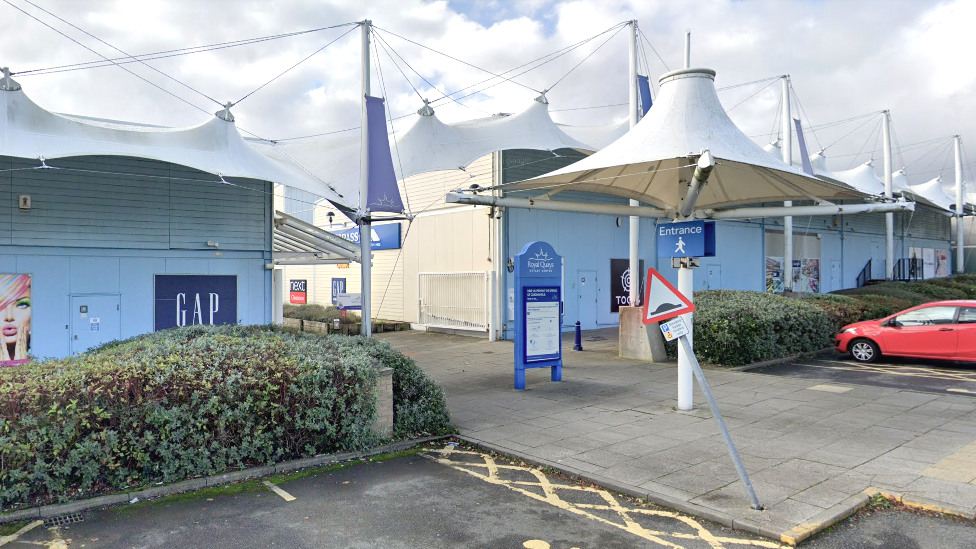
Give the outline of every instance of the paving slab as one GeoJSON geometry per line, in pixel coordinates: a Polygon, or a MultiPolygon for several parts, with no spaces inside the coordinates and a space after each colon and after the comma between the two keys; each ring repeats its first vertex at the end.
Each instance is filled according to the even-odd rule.
{"type": "Polygon", "coordinates": [[[513,390],[513,343],[415,331],[377,334],[410,357],[444,388],[453,420],[466,440],[633,494],[646,494],[650,500],[718,520],[792,545],[852,513],[867,501],[867,493],[888,493],[926,508],[947,510],[966,517],[976,513],[976,397],[920,393],[896,388],[846,384],[820,379],[799,379],[711,367],[704,371],[764,509],[753,510],[703,396],[696,386],[694,411],[676,412],[677,373],[675,364],[653,364],[617,357],[615,328],[583,333],[584,352],[572,352],[572,333],[563,339],[563,382],[551,383],[548,369],[526,370],[526,391],[513,390]]]}

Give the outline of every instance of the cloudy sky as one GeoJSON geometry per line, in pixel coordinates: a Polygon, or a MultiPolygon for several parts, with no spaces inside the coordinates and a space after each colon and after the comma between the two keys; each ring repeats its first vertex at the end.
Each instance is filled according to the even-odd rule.
{"type": "MultiPolygon", "coordinates": [[[[332,44],[241,102],[233,110],[240,127],[262,137],[276,139],[342,130],[359,126],[360,38],[358,28],[346,26],[182,56],[125,65],[131,71],[180,98],[174,97],[116,66],[42,73],[27,72],[123,55],[59,18],[130,54],[143,54],[304,31],[371,19],[382,38],[373,72],[374,96],[384,91],[394,116],[411,113],[430,98],[442,120],[458,120],[521,110],[544,88],[558,122],[596,125],[624,119],[627,96],[627,31],[613,28],[624,20],[637,19],[642,33],[642,71],[653,77],[682,66],[684,29],[692,31],[692,65],[716,69],[718,88],[789,74],[799,99],[804,124],[817,128],[807,138],[815,148],[826,147],[831,169],[840,170],[877,156],[879,115],[839,124],[832,123],[890,108],[900,153],[896,153],[895,168],[906,165],[914,184],[940,174],[953,178],[947,140],[912,146],[956,134],[976,140],[975,71],[971,70],[971,22],[976,21],[976,2],[908,0],[644,0],[394,1],[302,0],[256,1],[226,0],[4,0],[0,5],[0,64],[23,74],[14,77],[37,103],[52,111],[170,126],[199,124],[220,107],[215,102],[237,101],[334,40],[332,44]],[[453,102],[442,95],[479,83],[494,74],[509,70],[595,36],[593,40],[536,69],[513,78],[518,84],[493,80],[462,91],[453,102]],[[461,63],[416,44],[456,57],[461,63]]],[[[771,80],[719,92],[733,119],[761,144],[769,141],[780,100],[780,83],[771,80]]]]}

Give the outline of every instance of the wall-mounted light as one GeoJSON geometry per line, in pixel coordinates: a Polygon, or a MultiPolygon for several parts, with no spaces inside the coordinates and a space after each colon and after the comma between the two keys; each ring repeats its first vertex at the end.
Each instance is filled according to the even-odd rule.
{"type": "Polygon", "coordinates": [[[510,273],[514,271],[515,266],[513,258],[509,257],[507,261],[507,271],[510,273]]]}
{"type": "Polygon", "coordinates": [[[325,215],[327,215],[329,222],[330,228],[333,224],[333,221],[335,214],[334,212],[330,211],[325,215]]]}
{"type": "Polygon", "coordinates": [[[616,225],[617,227],[621,227],[622,225],[622,221],[621,217],[616,217],[616,225]]]}
{"type": "Polygon", "coordinates": [[[214,241],[207,241],[207,246],[210,247],[217,248],[219,247],[219,243],[214,241]]]}

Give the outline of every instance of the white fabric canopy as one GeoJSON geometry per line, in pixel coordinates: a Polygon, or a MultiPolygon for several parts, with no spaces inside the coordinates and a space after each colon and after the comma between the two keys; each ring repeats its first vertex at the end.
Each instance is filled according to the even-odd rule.
{"type": "Polygon", "coordinates": [[[713,70],[700,68],[674,71],[660,78],[661,88],[655,105],[633,129],[605,148],[582,160],[546,175],[507,186],[511,189],[538,190],[573,190],[608,194],[639,201],[663,208],[679,208],[692,171],[688,166],[706,148],[718,161],[697,201],[697,208],[711,208],[789,200],[860,198],[861,194],[851,189],[812,177],[772,157],[739,130],[727,115],[715,93],[713,70]]]}
{"type": "MultiPolygon", "coordinates": [[[[497,151],[513,149],[551,150],[567,148],[583,151],[597,150],[626,132],[629,126],[625,123],[591,127],[559,125],[552,121],[544,97],[531,101],[526,109],[516,115],[496,115],[486,118],[450,123],[443,123],[429,107],[422,109],[408,121],[395,121],[396,134],[391,135],[390,144],[397,179],[434,171],[463,169],[482,156],[497,151]]],[[[263,154],[280,161],[293,161],[333,187],[345,201],[355,206],[359,204],[360,134],[359,129],[334,135],[277,142],[253,141],[255,148],[263,154]]]]}
{"type": "Polygon", "coordinates": [[[912,186],[906,191],[926,199],[939,207],[949,211],[953,210],[952,206],[956,200],[948,196],[944,193],[941,183],[941,177],[936,177],[924,183],[912,186]]]}
{"type": "Polygon", "coordinates": [[[873,160],[870,160],[852,169],[833,172],[835,178],[866,194],[877,196],[883,196],[885,192],[885,184],[876,174],[873,167],[873,160]]]}
{"type": "Polygon", "coordinates": [[[282,162],[259,153],[241,136],[229,113],[224,114],[228,120],[215,116],[199,125],[187,128],[169,128],[62,115],[47,111],[32,101],[13,79],[4,78],[0,95],[0,155],[29,159],[43,158],[48,159],[97,155],[137,157],[169,162],[228,177],[244,177],[289,185],[343,204],[342,200],[326,186],[291,163],[282,162]]]}

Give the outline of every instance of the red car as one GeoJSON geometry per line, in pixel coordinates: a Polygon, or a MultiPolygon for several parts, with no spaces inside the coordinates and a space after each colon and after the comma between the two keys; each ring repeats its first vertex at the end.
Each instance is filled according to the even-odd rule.
{"type": "Polygon", "coordinates": [[[859,322],[845,326],[836,337],[837,350],[842,353],[850,353],[856,361],[867,363],[874,362],[880,355],[976,362],[976,300],[957,300],[927,303],[900,312],[883,319],[859,322]]]}

